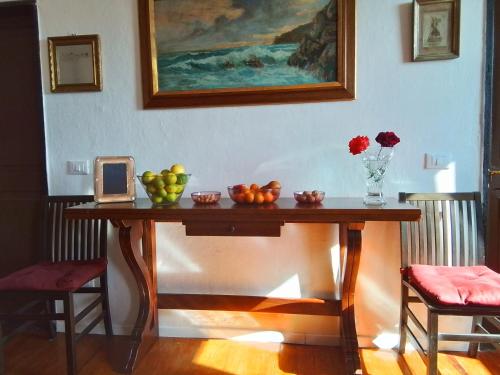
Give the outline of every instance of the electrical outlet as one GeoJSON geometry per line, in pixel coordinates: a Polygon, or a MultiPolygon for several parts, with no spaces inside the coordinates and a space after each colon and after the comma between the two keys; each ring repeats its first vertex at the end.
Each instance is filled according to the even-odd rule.
{"type": "Polygon", "coordinates": [[[449,169],[449,165],[451,162],[452,158],[450,154],[444,154],[442,153],[438,154],[434,154],[426,153],[425,156],[425,168],[428,169],[440,169],[442,170],[449,169]]]}
{"type": "Polygon", "coordinates": [[[89,162],[88,160],[85,160],[81,161],[67,161],[67,174],[72,175],[88,175],[90,172],[89,162]]]}

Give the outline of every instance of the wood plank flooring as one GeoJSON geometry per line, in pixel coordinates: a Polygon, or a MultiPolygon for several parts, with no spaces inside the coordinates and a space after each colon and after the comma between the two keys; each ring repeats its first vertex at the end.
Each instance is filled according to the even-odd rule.
{"type": "MultiPolygon", "coordinates": [[[[237,342],[225,340],[210,340],[161,338],[139,365],[133,375],[182,375],[186,374],[205,375],[279,375],[283,374],[306,375],[328,375],[344,374],[344,369],[341,349],[336,347],[237,342]]],[[[43,337],[34,335],[21,335],[12,339],[5,348],[6,364],[6,375],[65,375],[65,357],[64,336],[60,335],[51,343],[43,337]]],[[[425,374],[425,366],[416,352],[412,352],[400,358],[395,351],[386,350],[364,349],[360,352],[365,375],[425,374]]],[[[442,374],[500,375],[500,352],[482,352],[477,359],[468,358],[463,353],[439,354],[439,368],[442,374]]],[[[110,368],[106,360],[105,340],[104,336],[89,336],[82,339],[78,346],[78,354],[80,365],[79,375],[102,375],[115,374],[110,368]]]]}

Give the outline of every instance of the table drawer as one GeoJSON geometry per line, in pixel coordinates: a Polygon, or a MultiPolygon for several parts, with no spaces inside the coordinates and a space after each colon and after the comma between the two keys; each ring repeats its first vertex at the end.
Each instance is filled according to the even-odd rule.
{"type": "Polygon", "coordinates": [[[182,222],[186,228],[186,235],[191,236],[255,236],[276,237],[280,237],[281,227],[285,223],[276,221],[264,222],[242,222],[220,221],[207,222],[195,221],[182,222]]]}

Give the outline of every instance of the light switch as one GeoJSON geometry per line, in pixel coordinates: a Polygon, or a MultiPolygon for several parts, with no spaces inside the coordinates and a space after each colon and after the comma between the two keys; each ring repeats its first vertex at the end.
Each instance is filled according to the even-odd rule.
{"type": "Polygon", "coordinates": [[[426,153],[425,156],[425,168],[428,169],[449,169],[449,166],[452,158],[450,154],[444,153],[434,154],[426,153]]]}
{"type": "Polygon", "coordinates": [[[81,161],[67,161],[67,174],[74,175],[87,175],[90,173],[89,162],[88,160],[85,160],[81,161]]]}

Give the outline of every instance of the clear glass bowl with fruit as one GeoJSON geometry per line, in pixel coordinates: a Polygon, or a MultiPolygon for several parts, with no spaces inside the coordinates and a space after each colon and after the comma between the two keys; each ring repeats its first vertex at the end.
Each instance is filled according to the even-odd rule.
{"type": "Polygon", "coordinates": [[[273,203],[280,197],[281,185],[278,181],[272,181],[262,187],[256,184],[252,184],[249,186],[245,184],[241,184],[230,186],[228,188],[229,197],[235,202],[241,204],[253,204],[257,205],[273,203]]]}
{"type": "Polygon", "coordinates": [[[197,204],[213,204],[219,202],[221,196],[221,192],[217,191],[202,191],[198,192],[193,192],[191,195],[192,200],[197,204]]]}
{"type": "Polygon", "coordinates": [[[294,192],[294,197],[298,203],[305,203],[309,204],[314,203],[319,203],[323,201],[325,194],[323,191],[314,190],[312,191],[298,191],[294,192]]]}
{"type": "Polygon", "coordinates": [[[158,173],[147,171],[142,174],[137,176],[138,179],[152,203],[156,205],[173,205],[179,201],[190,178],[190,174],[186,174],[183,166],[179,164],[175,164],[169,169],[165,169],[158,173]]]}

